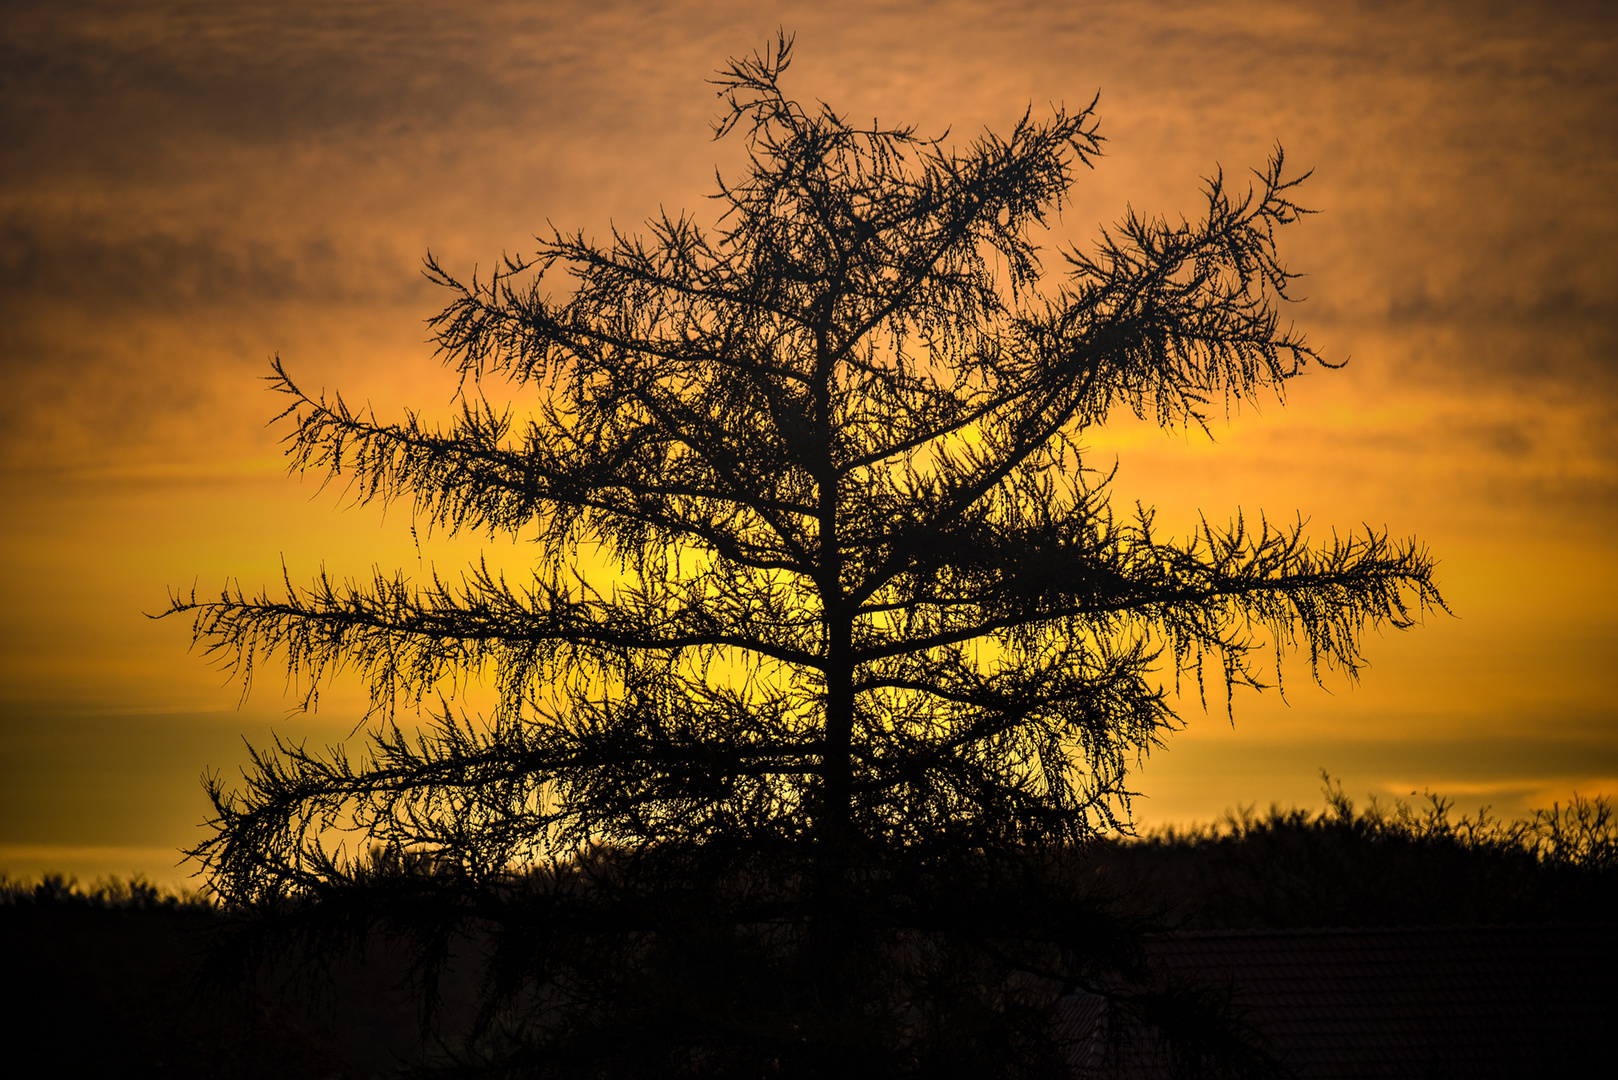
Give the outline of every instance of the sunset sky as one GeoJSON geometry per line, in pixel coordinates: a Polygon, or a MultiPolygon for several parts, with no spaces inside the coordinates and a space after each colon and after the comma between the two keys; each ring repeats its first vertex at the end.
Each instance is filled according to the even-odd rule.
{"type": "MultiPolygon", "coordinates": [[[[1277,142],[1308,180],[1301,201],[1319,212],[1280,239],[1306,299],[1285,312],[1341,370],[1316,369],[1290,385],[1285,403],[1235,412],[1205,436],[1118,423],[1087,438],[1095,462],[1118,463],[1114,502],[1151,504],[1174,532],[1236,513],[1305,518],[1314,537],[1369,525],[1428,545],[1453,614],[1370,639],[1360,682],[1287,668],[1287,694],[1238,694],[1234,720],[1187,702],[1185,728],[1141,768],[1139,824],[1208,820],[1238,803],[1316,805],[1322,766],[1360,798],[1432,789],[1507,817],[1579,793],[1618,793],[1618,6],[1594,3],[814,2],[212,2],[20,0],[0,17],[0,476],[0,871],[185,878],[176,849],[199,841],[205,769],[233,774],[271,731],[316,745],[348,739],[363,711],[363,689],[338,683],[307,716],[267,670],[249,695],[189,649],[188,623],[150,620],[174,589],[215,592],[231,577],[250,590],[315,574],[456,568],[478,552],[477,541],[424,539],[419,562],[405,509],[352,508],[340,489],[287,476],[263,376],[277,353],[298,380],[394,415],[406,407],[446,412],[455,385],[433,357],[424,321],[447,301],[419,273],[427,251],[457,274],[527,249],[548,223],[601,238],[668,208],[711,220],[714,173],[735,167],[739,144],[712,141],[714,68],[788,30],[798,42],[786,89],[849,114],[968,138],[1096,95],[1106,151],[1045,243],[1048,267],[1125,212],[1195,216],[1201,175],[1260,167],[1277,142]]],[[[520,567],[525,552],[506,543],[493,558],[520,567]]]]}

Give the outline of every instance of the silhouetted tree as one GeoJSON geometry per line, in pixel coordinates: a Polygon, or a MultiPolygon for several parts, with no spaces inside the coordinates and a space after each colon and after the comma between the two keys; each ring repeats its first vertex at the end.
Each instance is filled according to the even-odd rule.
{"type": "Polygon", "coordinates": [[[212,783],[215,834],[195,851],[223,899],[297,920],[318,906],[408,929],[430,970],[454,933],[486,934],[491,992],[478,1047],[518,1072],[760,1071],[957,1071],[1036,1059],[1049,988],[1079,976],[1080,959],[1125,963],[1129,950],[1049,854],[1127,822],[1126,768],[1177,723],[1156,671],[1257,686],[1266,639],[1353,673],[1367,626],[1403,626],[1438,599],[1426,553],[1373,532],[1310,548],[1295,528],[1206,525],[1184,542],[1158,536],[1149,510],[1117,517],[1078,440],[1119,407],[1167,426],[1202,425],[1209,404],[1276,393],[1318,354],[1276,316],[1292,277],[1277,259],[1273,233],[1300,215],[1279,151],[1245,194],[1212,177],[1198,224],[1128,217],[1050,280],[1031,240],[1099,149],[1092,104],[952,149],[909,128],[865,127],[782,94],[790,41],[723,71],[721,137],[739,130],[749,154],[742,177],[719,186],[717,227],[665,216],[604,246],[559,231],[486,281],[460,282],[429,257],[428,274],[455,296],[433,323],[441,354],[462,376],[464,409],[450,426],[389,422],[299,389],[277,360],[274,385],[290,397],[292,467],[350,478],[360,502],[405,500],[436,529],[534,537],[536,567],[518,582],[477,565],[457,580],[319,581],[278,598],[230,589],[213,602],[176,598],[200,642],[245,677],[272,654],[315,693],[342,666],[364,673],[381,721],[362,757],[283,744],[257,754],[244,790],[212,783]],[[416,734],[393,724],[396,706],[424,707],[445,683],[482,677],[499,689],[493,715],[472,721],[442,704],[416,734]],[[483,389],[497,375],[530,395],[526,414],[488,404],[483,389]],[[358,830],[372,855],[334,855],[328,830],[358,830]]]}

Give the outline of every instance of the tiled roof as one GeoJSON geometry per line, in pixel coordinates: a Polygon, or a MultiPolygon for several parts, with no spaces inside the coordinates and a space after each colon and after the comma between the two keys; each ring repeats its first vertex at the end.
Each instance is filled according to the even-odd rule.
{"type": "MultiPolygon", "coordinates": [[[[1618,926],[1339,929],[1188,933],[1157,938],[1148,949],[1154,961],[1171,975],[1231,992],[1234,1002],[1286,1066],[1306,1080],[1392,1078],[1570,1076],[1618,1075],[1618,926]]],[[[1101,998],[1081,995],[1064,1000],[1061,1027],[1074,1041],[1073,1061],[1080,1076],[1167,1076],[1161,1057],[1138,1043],[1103,1066],[1100,1049],[1107,1041],[1107,1011],[1101,998]]]]}

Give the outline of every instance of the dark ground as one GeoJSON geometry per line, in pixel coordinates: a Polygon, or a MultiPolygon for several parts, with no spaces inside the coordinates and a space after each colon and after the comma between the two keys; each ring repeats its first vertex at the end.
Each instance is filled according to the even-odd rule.
{"type": "MultiPolygon", "coordinates": [[[[0,1040],[10,1075],[237,1078],[357,1078],[389,1073],[423,1051],[417,1007],[401,984],[407,968],[396,950],[376,946],[318,979],[300,978],[284,957],[249,995],[238,981],[209,975],[207,944],[232,918],[202,900],[164,896],[139,882],[81,890],[59,880],[0,884],[0,957],[4,961],[0,1040]]],[[[1350,927],[1610,924],[1618,921],[1618,835],[1608,802],[1584,803],[1524,822],[1450,821],[1447,805],[1359,809],[1330,791],[1326,811],[1239,816],[1200,831],[1098,845],[1085,855],[1099,888],[1131,911],[1149,911],[1163,930],[1199,931],[1350,927]]],[[[471,999],[470,975],[447,989],[451,1015],[471,999]]]]}

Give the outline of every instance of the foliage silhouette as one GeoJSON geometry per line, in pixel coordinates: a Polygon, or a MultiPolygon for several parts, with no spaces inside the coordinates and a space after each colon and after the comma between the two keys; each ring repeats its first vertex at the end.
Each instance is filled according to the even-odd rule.
{"type": "Polygon", "coordinates": [[[54,873],[34,882],[0,875],[0,954],[5,957],[7,978],[0,988],[0,1038],[5,1041],[7,1070],[16,1075],[118,1076],[208,1080],[362,1080],[394,1071],[402,1057],[420,1049],[417,1009],[406,995],[394,991],[405,958],[377,955],[332,965],[329,992],[318,993],[285,962],[263,966],[251,984],[211,967],[209,945],[245,914],[221,907],[202,894],[162,890],[142,878],[99,880],[89,887],[54,873]]]}
{"type": "Polygon", "coordinates": [[[1618,903],[1618,825],[1609,799],[1579,797],[1512,821],[1493,819],[1485,806],[1475,815],[1452,816],[1454,800],[1429,792],[1416,806],[1399,799],[1387,806],[1374,798],[1361,809],[1326,775],[1326,808],[1315,813],[1273,807],[1262,816],[1245,807],[1210,825],[1092,846],[1091,863],[1118,888],[1165,910],[1168,923],[1180,929],[1203,930],[1610,922],[1618,903]]]}
{"type": "MultiPolygon", "coordinates": [[[[222,993],[218,981],[199,982],[202,941],[237,917],[255,925],[264,912],[219,909],[199,895],[164,893],[139,879],[84,887],[54,875],[34,882],[0,877],[0,936],[13,976],[1,1014],[11,1061],[23,1070],[198,1077],[371,1076],[414,1046],[414,1008],[389,991],[409,957],[372,948],[366,964],[339,971],[332,989],[346,1005],[338,1014],[302,980],[275,994],[273,981],[256,996],[222,993]]],[[[1083,860],[1084,872],[1126,881],[1135,907],[1170,910],[1173,925],[1191,930],[1255,930],[1338,925],[1609,924],[1618,896],[1618,826],[1609,800],[1578,798],[1509,823],[1450,817],[1451,800],[1432,795],[1425,806],[1352,806],[1334,786],[1325,811],[1233,812],[1221,823],[1130,841],[1091,845],[1083,860]]],[[[1147,1031],[1173,1027],[1186,996],[1145,992],[1113,1007],[1113,1014],[1135,1015],[1147,1031]]],[[[1218,1066],[1252,1051],[1227,1044],[1218,1066]]],[[[1208,988],[1192,988],[1191,1001],[1208,998],[1208,988]]],[[[459,1005],[467,986],[447,990],[459,1005]]]]}
{"type": "Polygon", "coordinates": [[[529,1073],[897,1074],[1056,1068],[1042,1006],[1092,966],[1129,966],[1133,928],[1093,895],[1062,853],[1128,823],[1127,769],[1178,723],[1155,668],[1225,689],[1263,683],[1265,649],[1303,648],[1314,667],[1357,671],[1359,635],[1441,604],[1426,552],[1370,531],[1311,548],[1298,527],[1206,524],[1188,541],[1162,539],[1148,510],[1114,516],[1103,477],[1084,468],[1080,437],[1120,407],[1168,426],[1201,425],[1214,404],[1277,394],[1318,354],[1277,316],[1292,277],[1276,257],[1275,232],[1301,215],[1279,151],[1246,193],[1211,177],[1198,224],[1127,217],[1052,283],[1031,241],[1102,146],[1091,106],[981,136],[963,148],[797,104],[779,89],[791,42],[773,50],[728,64],[717,81],[726,106],[716,135],[741,134],[749,154],[742,177],[719,186],[717,228],[667,215],[604,246],[555,230],[531,259],[506,259],[490,280],[462,283],[429,257],[427,273],[454,297],[433,323],[440,352],[462,376],[462,411],[449,427],[382,419],[299,388],[277,359],[293,469],[348,477],[360,502],[406,500],[435,529],[533,537],[538,554],[532,579],[514,582],[484,566],[414,586],[402,574],[253,596],[175,597],[169,612],[192,616],[195,639],[247,681],[268,656],[303,682],[311,708],[323,682],[346,665],[367,678],[377,725],[361,757],[285,743],[255,753],[244,790],[211,781],[214,836],[195,850],[220,896],[289,934],[388,925],[414,942],[426,993],[457,937],[471,935],[488,954],[488,993],[475,1040],[456,1051],[461,1066],[529,1073]],[[492,716],[469,720],[439,694],[479,677],[499,691],[492,716]],[[529,396],[525,419],[483,397],[495,376],[529,396]],[[407,733],[394,716],[437,700],[430,725],[407,733]],[[329,847],[332,830],[357,832],[371,847],[357,856],[329,847]]]}

